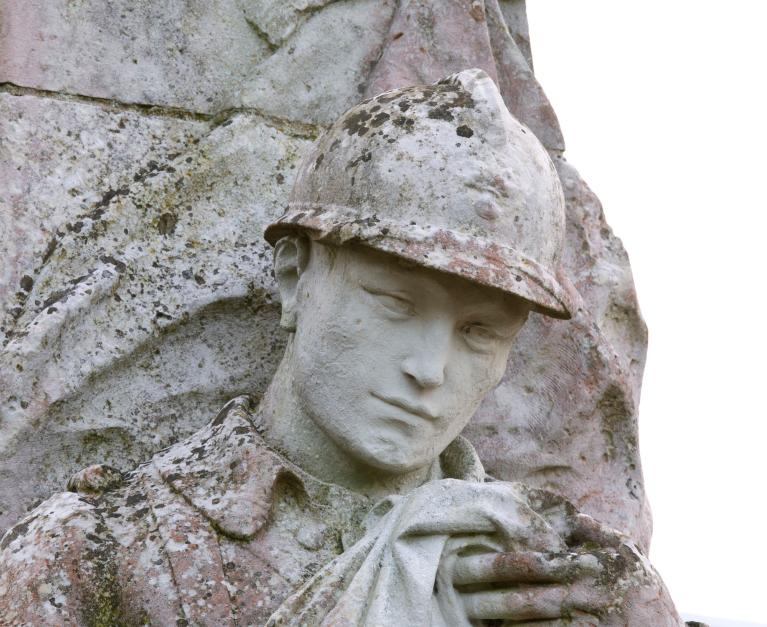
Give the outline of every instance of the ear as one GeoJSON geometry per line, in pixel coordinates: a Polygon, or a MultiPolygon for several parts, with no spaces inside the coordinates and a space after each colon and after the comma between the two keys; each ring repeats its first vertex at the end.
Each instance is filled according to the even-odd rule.
{"type": "Polygon", "coordinates": [[[282,238],[275,244],[274,255],[274,274],[277,282],[282,304],[282,310],[280,326],[284,329],[292,332],[296,331],[297,315],[296,299],[299,279],[308,265],[311,242],[305,235],[289,235],[282,238]]]}

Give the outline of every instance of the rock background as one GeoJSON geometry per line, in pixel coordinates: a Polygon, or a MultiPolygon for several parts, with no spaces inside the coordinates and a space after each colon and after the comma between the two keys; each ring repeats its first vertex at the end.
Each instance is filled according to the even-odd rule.
{"type": "Polygon", "coordinates": [[[573,322],[557,322],[535,315],[524,330],[502,385],[488,398],[467,430],[492,475],[519,480],[562,493],[588,512],[648,545],[651,528],[639,461],[636,420],[646,345],[646,330],[638,309],[627,255],[603,219],[601,205],[563,155],[564,145],[554,113],[533,74],[524,0],[169,0],[161,4],[145,1],[31,0],[0,5],[0,220],[0,531],[65,483],[76,470],[94,462],[126,470],[201,426],[233,395],[262,392],[281,355],[283,344],[268,247],[260,236],[265,225],[281,213],[299,158],[326,124],[367,95],[406,83],[429,82],[466,67],[482,67],[496,79],[511,110],[538,135],[557,163],[568,201],[568,240],[562,275],[580,306],[573,322]]]}

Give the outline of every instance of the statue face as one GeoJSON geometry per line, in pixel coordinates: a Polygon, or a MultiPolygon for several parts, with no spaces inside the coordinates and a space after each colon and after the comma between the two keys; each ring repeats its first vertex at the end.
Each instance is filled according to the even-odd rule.
{"type": "Polygon", "coordinates": [[[526,319],[529,308],[522,300],[441,272],[406,264],[394,257],[370,249],[350,247],[332,248],[313,243],[308,254],[308,262],[295,287],[292,304],[297,319],[293,350],[295,394],[308,416],[343,450],[366,465],[391,473],[404,473],[430,464],[463,429],[486,394],[497,385],[504,372],[514,338],[526,319]]]}

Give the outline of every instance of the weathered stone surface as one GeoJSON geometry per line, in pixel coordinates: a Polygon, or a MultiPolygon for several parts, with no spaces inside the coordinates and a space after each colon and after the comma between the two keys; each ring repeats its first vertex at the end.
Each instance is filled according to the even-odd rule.
{"type": "Polygon", "coordinates": [[[370,72],[381,52],[396,3],[392,0],[353,0],[346,2],[337,2],[314,14],[271,57],[254,69],[253,73],[244,81],[238,104],[292,120],[328,125],[332,123],[341,113],[360,100],[365,93],[370,72]]]}
{"type": "MultiPolygon", "coordinates": [[[[24,148],[11,144],[10,159],[30,164],[10,174],[11,187],[25,194],[21,207],[1,214],[36,218],[14,222],[14,253],[4,254],[2,307],[18,319],[6,318],[0,368],[0,495],[2,528],[67,481],[70,474],[91,463],[107,463],[123,470],[203,424],[216,404],[242,391],[261,392],[274,369],[282,341],[261,228],[283,209],[295,164],[317,131],[304,123],[327,123],[368,90],[394,87],[383,78],[425,83],[457,70],[457,58],[497,75],[501,66],[506,103],[557,155],[563,146],[555,117],[531,72],[523,2],[458,2],[477,37],[463,37],[459,58],[443,40],[391,31],[393,22],[408,2],[261,2],[246,6],[214,3],[179,14],[180,5],[131,4],[132,11],[117,19],[102,3],[12,3],[3,6],[7,47],[0,79],[42,89],[209,113],[233,107],[264,108],[225,119],[178,119],[174,110],[154,118],[145,110],[63,103],[47,94],[2,97],[15,111],[38,110],[33,130],[17,120],[6,133],[24,139],[24,148]],[[84,143],[105,142],[122,118],[130,131],[109,150],[88,151],[73,140],[62,150],[59,141],[88,129],[84,143]],[[409,41],[424,45],[431,56],[430,75],[413,74],[421,65],[399,63],[416,52],[400,46],[409,41]],[[64,164],[46,158],[65,152],[64,164]],[[495,8],[507,19],[505,34],[495,8]],[[65,229],[80,222],[79,232],[65,229]]],[[[558,163],[568,201],[568,236],[564,269],[582,297],[583,308],[568,329],[536,319],[526,328],[504,384],[483,406],[468,431],[492,474],[559,490],[589,512],[647,544],[650,535],[636,442],[636,415],[646,336],[635,302],[628,264],[619,242],[610,233],[594,197],[566,163],[558,163]]],[[[436,21],[437,32],[464,32],[436,21]]],[[[443,14],[424,1],[435,20],[443,14]]]]}
{"type": "Polygon", "coordinates": [[[5,519],[15,519],[34,501],[45,497],[55,485],[63,485],[73,469],[96,461],[125,469],[193,430],[224,400],[243,391],[263,389],[279,359],[283,339],[276,329],[278,315],[262,232],[266,221],[280,214],[285,187],[291,185],[294,163],[310,139],[282,131],[251,115],[238,115],[218,125],[200,144],[157,165],[135,170],[130,184],[68,221],[80,226],[59,231],[47,259],[33,279],[0,360],[1,388],[8,391],[2,400],[4,465],[0,479],[5,519]]]}
{"type": "Polygon", "coordinates": [[[52,91],[112,99],[122,102],[169,106],[200,112],[212,112],[228,107],[237,87],[254,66],[272,54],[270,45],[246,19],[246,3],[233,0],[199,1],[173,0],[159,4],[148,1],[121,0],[108,3],[92,0],[73,2],[65,0],[34,0],[22,3],[4,3],[0,9],[2,52],[0,56],[0,81],[52,91]]]}
{"type": "Polygon", "coordinates": [[[567,206],[567,239],[564,262],[567,279],[577,290],[579,304],[573,320],[563,325],[535,315],[521,333],[503,383],[486,399],[465,434],[477,446],[490,474],[500,477],[512,477],[525,483],[569,496],[578,507],[630,534],[646,549],[652,532],[651,517],[643,485],[636,427],[636,420],[647,339],[646,327],[641,319],[625,250],[605,222],[599,202],[570,164],[561,158],[555,160],[563,184],[567,206]]]}
{"type": "Polygon", "coordinates": [[[387,40],[367,85],[367,96],[403,85],[428,83],[458,69],[474,67],[483,69],[500,87],[507,106],[516,117],[533,131],[546,148],[556,151],[564,150],[564,143],[556,116],[541,87],[536,80],[515,35],[523,42],[526,30],[519,7],[510,6],[506,9],[514,14],[517,30],[510,32],[498,0],[486,0],[482,2],[440,2],[436,0],[421,0],[417,2],[401,2],[392,19],[387,40]]]}
{"type": "Polygon", "coordinates": [[[144,114],[135,110],[117,109],[104,104],[11,93],[0,93],[0,178],[5,182],[0,191],[0,230],[5,235],[0,241],[0,256],[4,261],[0,270],[0,338],[5,339],[7,330],[12,329],[14,316],[21,314],[37,270],[44,261],[49,246],[57,240],[56,233],[78,232],[85,224],[78,216],[131,184],[135,175],[143,170],[150,177],[156,175],[159,164],[186,150],[210,130],[210,123],[187,116],[177,117],[144,114]]]}
{"type": "Polygon", "coordinates": [[[198,625],[438,625],[444,627],[469,624],[465,615],[479,617],[501,612],[509,616],[559,616],[580,617],[606,625],[676,626],[680,624],[661,581],[645,558],[625,537],[576,512],[570,504],[548,493],[505,482],[483,482],[484,472],[470,444],[459,437],[441,456],[446,478],[429,482],[404,496],[393,496],[371,509],[371,501],[358,493],[317,480],[267,445],[261,436],[265,425],[246,396],[232,400],[206,428],[158,455],[125,478],[115,477],[104,486],[105,469],[96,466],[78,475],[79,494],[61,493],[48,500],[3,538],[0,550],[0,620],[4,624],[173,624],[184,621],[198,625]],[[549,578],[579,581],[563,594],[557,585],[527,585],[523,598],[515,591],[497,596],[507,609],[495,609],[487,596],[461,593],[453,584],[470,584],[482,573],[525,581],[544,570],[549,578]],[[460,549],[488,549],[513,551],[455,558],[460,549]],[[455,536],[457,529],[485,532],[455,536]],[[520,544],[534,547],[532,551],[519,551],[520,544]],[[544,546],[555,553],[537,553],[544,546]]]}
{"type": "MultiPolygon", "coordinates": [[[[360,614],[391,619],[379,600],[399,599],[397,623],[420,619],[439,587],[460,586],[445,615],[492,619],[526,604],[525,599],[474,596],[472,587],[504,572],[502,582],[520,583],[519,556],[554,569],[559,591],[546,584],[531,595],[541,612],[590,608],[610,624],[678,624],[662,583],[640,552],[649,542],[650,526],[637,447],[636,418],[646,341],[625,253],[606,225],[597,200],[562,155],[564,144],[553,110],[532,71],[524,4],[521,0],[307,0],[155,4],[58,2],[4,5],[0,78],[23,87],[3,86],[8,192],[0,199],[6,228],[15,233],[1,252],[0,311],[4,312],[0,363],[0,528],[17,520],[52,492],[68,486],[81,494],[56,495],[4,538],[0,585],[0,621],[54,622],[64,614],[84,622],[144,621],[222,624],[246,616],[259,624],[284,602],[275,618],[337,616],[358,625],[360,614]],[[286,341],[278,327],[279,299],[262,230],[284,211],[297,164],[324,125],[365,96],[406,84],[426,83],[474,65],[494,78],[510,111],[533,131],[553,157],[567,199],[566,247],[559,281],[574,304],[574,320],[563,324],[532,315],[510,360],[464,370],[460,417],[467,420],[490,382],[503,378],[464,432],[477,448],[457,436],[441,460],[365,492],[377,477],[333,454],[326,438],[294,419],[299,401],[284,402],[294,368],[276,367],[286,341]],[[440,559],[459,530],[492,535],[480,541],[503,559],[481,564],[440,559]],[[189,438],[229,397],[265,391],[263,422],[242,398],[189,438]],[[385,578],[381,595],[370,584],[398,564],[409,564],[406,577],[385,578]],[[481,459],[492,476],[528,485],[485,483],[481,459]],[[362,516],[380,494],[392,495],[362,523],[362,516]],[[148,465],[123,473],[169,444],[148,465]]],[[[369,408],[358,392],[388,372],[371,350],[354,355],[353,333],[369,316],[355,314],[328,284],[303,310],[303,324],[318,319],[337,342],[316,350],[303,385],[313,388],[313,400],[331,407],[324,417],[343,445],[349,431],[375,462],[405,465],[446,443],[434,437],[402,437],[391,451],[353,425],[369,408]]],[[[282,326],[296,331],[300,254],[275,266],[283,299],[282,326]]],[[[398,346],[420,346],[420,335],[398,337],[382,323],[366,328],[389,358],[398,346]]],[[[465,296],[441,281],[443,315],[454,314],[465,296]]],[[[434,381],[410,365],[403,371],[425,389],[434,381]]],[[[381,261],[357,253],[357,265],[370,269],[381,261]]]]}
{"type": "Polygon", "coordinates": [[[505,23],[516,44],[523,54],[527,63],[531,70],[533,69],[533,62],[527,17],[526,4],[525,0],[499,0],[499,6],[502,12],[505,23]]]}
{"type": "Polygon", "coordinates": [[[494,82],[483,70],[473,69],[446,77],[437,85],[420,85],[382,94],[350,109],[318,141],[307,156],[294,185],[285,215],[264,234],[273,245],[281,235],[307,228],[317,240],[338,245],[350,241],[367,244],[382,251],[524,297],[534,304],[534,310],[561,318],[570,318],[568,299],[554,275],[560,259],[565,230],[564,201],[561,184],[552,161],[538,139],[509,113],[494,82]]]}

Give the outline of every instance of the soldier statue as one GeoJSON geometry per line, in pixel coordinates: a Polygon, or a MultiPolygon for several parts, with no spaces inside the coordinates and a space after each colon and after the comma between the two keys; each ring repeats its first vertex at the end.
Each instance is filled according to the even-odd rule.
{"type": "Polygon", "coordinates": [[[281,326],[291,334],[283,360],[262,399],[235,398],[204,428],[125,475],[105,466],[88,467],[73,478],[70,491],[54,495],[8,532],[0,545],[0,625],[247,625],[450,626],[492,624],[677,626],[681,624],[663,583],[634,543],[554,494],[487,477],[472,445],[460,435],[481,401],[500,381],[516,336],[531,311],[567,321],[571,298],[556,276],[564,235],[564,196],[551,159],[534,135],[508,112],[493,81],[481,70],[467,70],[439,82],[385,92],[350,109],[321,137],[302,163],[285,214],[266,229],[265,237],[274,247],[274,272],[282,302],[281,326]]]}

